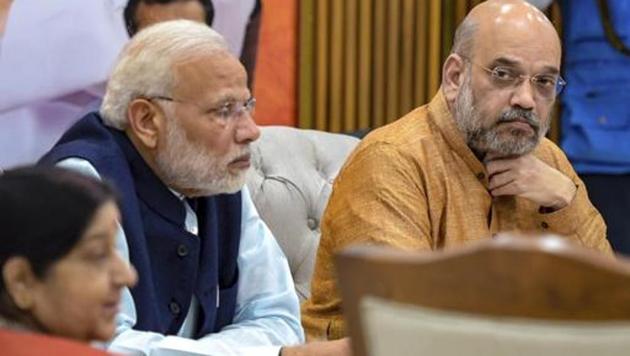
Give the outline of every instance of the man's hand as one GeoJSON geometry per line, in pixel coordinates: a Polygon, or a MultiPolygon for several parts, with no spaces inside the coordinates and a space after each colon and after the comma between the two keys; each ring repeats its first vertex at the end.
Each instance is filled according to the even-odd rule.
{"type": "Polygon", "coordinates": [[[342,339],[333,341],[318,341],[312,342],[302,345],[290,347],[283,347],[279,356],[352,356],[350,340],[348,337],[342,339]]]}
{"type": "Polygon", "coordinates": [[[509,159],[493,159],[489,156],[486,162],[486,168],[489,175],[489,189],[492,196],[514,195],[526,198],[538,204],[542,207],[558,210],[568,205],[574,198],[576,191],[576,187],[572,180],[559,171],[548,165],[531,154],[509,159]]]}

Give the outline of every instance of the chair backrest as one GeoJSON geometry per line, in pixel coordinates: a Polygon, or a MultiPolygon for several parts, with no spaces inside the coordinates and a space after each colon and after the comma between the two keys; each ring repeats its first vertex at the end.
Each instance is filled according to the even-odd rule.
{"type": "Polygon", "coordinates": [[[347,135],[277,126],[262,127],[261,138],[254,143],[252,149],[252,160],[254,169],[250,172],[247,183],[254,203],[261,217],[270,228],[288,260],[298,295],[301,301],[310,296],[310,283],[320,236],[320,219],[330,195],[333,181],[347,157],[360,140],[347,135]]]}
{"type": "Polygon", "coordinates": [[[627,355],[630,351],[630,260],[615,259],[570,244],[567,240],[552,236],[538,237],[499,236],[495,239],[458,249],[436,252],[405,252],[374,246],[355,246],[341,252],[336,261],[345,314],[356,355],[502,355],[590,355],[627,355]]]}

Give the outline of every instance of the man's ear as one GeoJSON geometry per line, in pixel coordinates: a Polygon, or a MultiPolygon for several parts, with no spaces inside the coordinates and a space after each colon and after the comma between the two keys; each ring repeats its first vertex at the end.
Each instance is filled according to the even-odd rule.
{"type": "Polygon", "coordinates": [[[2,276],[8,295],[18,308],[22,310],[29,310],[33,307],[34,299],[33,293],[35,286],[35,284],[38,280],[33,271],[29,262],[23,257],[11,257],[6,261],[2,267],[2,276]]]}
{"type": "Polygon", "coordinates": [[[464,60],[459,54],[450,54],[445,61],[443,66],[442,81],[442,88],[445,98],[448,103],[453,103],[457,97],[460,89],[464,82],[465,70],[465,65],[464,60]]]}
{"type": "Polygon", "coordinates": [[[136,98],[129,103],[127,112],[128,120],[128,128],[139,141],[146,147],[150,149],[155,149],[158,142],[159,132],[160,134],[164,121],[164,113],[161,108],[145,98],[136,98]]]}

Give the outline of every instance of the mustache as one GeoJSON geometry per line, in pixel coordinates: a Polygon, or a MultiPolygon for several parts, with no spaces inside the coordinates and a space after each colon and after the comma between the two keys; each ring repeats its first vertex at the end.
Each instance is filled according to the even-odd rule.
{"type": "Polygon", "coordinates": [[[518,108],[510,108],[502,113],[497,122],[497,124],[504,123],[517,122],[515,121],[525,122],[528,124],[538,132],[540,128],[540,121],[536,114],[531,111],[518,108]]]}
{"type": "Polygon", "coordinates": [[[236,151],[228,157],[227,156],[227,161],[229,162],[251,156],[251,149],[249,145],[246,146],[236,151]]]}

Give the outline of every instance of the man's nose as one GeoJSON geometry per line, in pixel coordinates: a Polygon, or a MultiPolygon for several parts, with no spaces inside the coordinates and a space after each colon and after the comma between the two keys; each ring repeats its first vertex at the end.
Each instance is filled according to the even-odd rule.
{"type": "Polygon", "coordinates": [[[253,118],[253,115],[247,112],[243,112],[244,117],[240,119],[239,125],[236,132],[236,141],[239,143],[248,143],[252,142],[256,140],[260,137],[260,129],[255,122],[253,118]]]}
{"type": "Polygon", "coordinates": [[[524,109],[529,110],[534,109],[535,105],[535,100],[536,90],[532,82],[528,78],[519,83],[518,86],[513,89],[513,91],[510,102],[511,106],[517,106],[524,109]]]}

